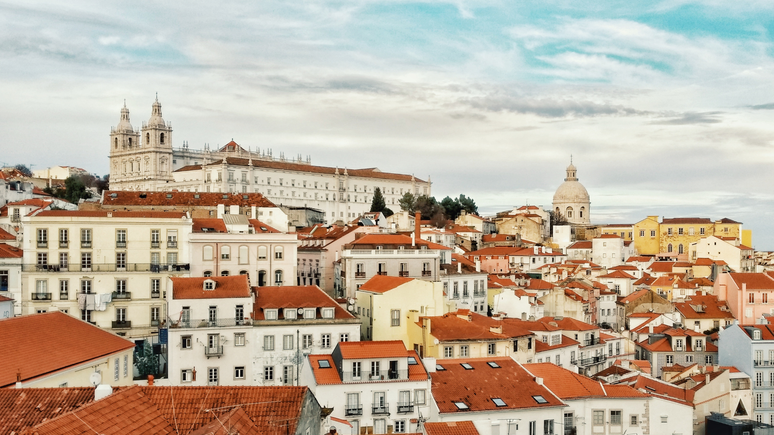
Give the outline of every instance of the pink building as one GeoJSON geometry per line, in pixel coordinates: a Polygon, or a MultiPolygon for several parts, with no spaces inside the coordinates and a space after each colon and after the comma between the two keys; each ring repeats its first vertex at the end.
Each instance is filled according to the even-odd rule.
{"type": "Polygon", "coordinates": [[[762,273],[726,273],[720,274],[715,282],[714,291],[720,301],[726,301],[734,317],[743,325],[755,324],[755,319],[759,318],[764,314],[772,314],[774,310],[774,271],[762,273]]]}

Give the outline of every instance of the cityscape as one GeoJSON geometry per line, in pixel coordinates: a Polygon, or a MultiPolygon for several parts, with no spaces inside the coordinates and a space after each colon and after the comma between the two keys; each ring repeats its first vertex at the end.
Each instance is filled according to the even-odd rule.
{"type": "Polygon", "coordinates": [[[501,4],[486,2],[320,2],[298,4],[122,5],[11,3],[0,5],[4,144],[0,167],[0,342],[6,350],[0,360],[0,434],[348,434],[497,435],[774,434],[774,207],[770,111],[774,9],[762,4],[728,5],[707,1],[628,5],[501,4]]]}

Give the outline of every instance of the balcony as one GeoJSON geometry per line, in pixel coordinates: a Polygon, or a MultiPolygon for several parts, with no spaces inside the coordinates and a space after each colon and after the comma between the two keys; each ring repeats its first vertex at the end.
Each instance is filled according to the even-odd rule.
{"type": "Polygon", "coordinates": [[[754,362],[754,366],[757,367],[774,367],[774,361],[755,360],[754,362]]]}
{"type": "Polygon", "coordinates": [[[345,416],[358,416],[362,415],[363,411],[362,405],[346,405],[345,408],[345,416]]]}
{"type": "Polygon", "coordinates": [[[131,321],[125,320],[118,320],[116,321],[112,321],[111,324],[112,329],[129,329],[133,326],[131,326],[131,321]]]}
{"type": "Polygon", "coordinates": [[[174,322],[170,326],[170,328],[188,329],[205,328],[220,327],[251,326],[252,324],[252,319],[242,319],[238,320],[233,318],[217,319],[213,320],[205,319],[184,319],[174,322]]]}
{"type": "Polygon", "coordinates": [[[127,244],[127,242],[125,241],[116,241],[116,248],[126,248],[127,244]]]}
{"type": "Polygon", "coordinates": [[[387,274],[387,272],[385,271],[379,271],[378,270],[377,275],[386,276],[387,274]]]}
{"type": "Polygon", "coordinates": [[[409,276],[409,272],[407,271],[399,271],[399,276],[402,277],[407,277],[409,276]]]}
{"type": "Polygon", "coordinates": [[[49,301],[53,298],[51,293],[41,293],[35,292],[31,294],[31,300],[36,301],[49,301]]]}
{"type": "Polygon", "coordinates": [[[372,414],[375,415],[388,415],[390,414],[389,410],[389,406],[387,402],[383,403],[372,406],[372,414]]]}
{"type": "Polygon", "coordinates": [[[579,360],[572,360],[570,363],[580,367],[584,367],[602,363],[605,362],[606,358],[605,355],[601,355],[592,357],[588,358],[584,358],[579,360]]]}
{"type": "Polygon", "coordinates": [[[355,274],[355,278],[364,278],[366,277],[366,273],[364,272],[356,272],[355,274]]]}
{"type": "Polygon", "coordinates": [[[151,241],[151,248],[153,249],[160,248],[160,242],[158,241],[151,241]]]}
{"type": "Polygon", "coordinates": [[[177,248],[177,241],[175,240],[169,240],[167,243],[167,247],[170,248],[177,248]]]}
{"type": "Polygon", "coordinates": [[[68,248],[69,242],[66,240],[60,240],[59,243],[59,247],[62,248],[68,248]]]}
{"type": "Polygon", "coordinates": [[[583,343],[584,343],[583,346],[588,346],[602,343],[598,337],[592,337],[592,338],[584,340],[583,343]]]}
{"type": "Polygon", "coordinates": [[[47,248],[48,246],[47,240],[37,240],[37,248],[47,248]]]}
{"type": "Polygon", "coordinates": [[[223,355],[223,348],[222,344],[217,346],[208,346],[204,348],[206,357],[219,357],[223,355]]]}
{"type": "Polygon", "coordinates": [[[404,380],[408,379],[408,370],[399,370],[395,371],[383,370],[374,374],[367,372],[357,373],[357,376],[353,376],[353,372],[349,371],[344,371],[342,374],[342,382],[349,383],[363,383],[384,382],[388,382],[396,380],[404,380]]]}
{"type": "Polygon", "coordinates": [[[81,240],[81,248],[92,248],[92,242],[89,240],[81,240]]]}
{"type": "Polygon", "coordinates": [[[69,294],[66,292],[62,292],[64,293],[60,293],[60,300],[68,300],[69,298],[69,294]]]}
{"type": "Polygon", "coordinates": [[[151,294],[151,298],[156,298],[156,299],[160,298],[160,292],[158,291],[152,291],[151,294]]]}
{"type": "Polygon", "coordinates": [[[45,264],[22,264],[22,272],[80,272],[84,271],[95,272],[114,272],[118,271],[125,272],[151,272],[155,273],[168,272],[178,272],[190,270],[190,265],[186,263],[178,264],[125,263],[120,264],[112,263],[91,263],[89,264],[75,263],[61,265],[45,264]]]}
{"type": "Polygon", "coordinates": [[[398,403],[397,410],[398,413],[412,413],[414,409],[414,405],[410,403],[398,403]]]}
{"type": "Polygon", "coordinates": [[[432,271],[422,271],[422,276],[424,277],[428,277],[432,276],[432,271]]]}
{"type": "Polygon", "coordinates": [[[125,292],[113,292],[112,295],[112,299],[115,300],[131,300],[131,292],[127,292],[123,291],[125,292]]]}
{"type": "Polygon", "coordinates": [[[156,320],[151,320],[150,324],[152,325],[150,326],[159,326],[160,322],[158,319],[154,319],[156,320]]]}

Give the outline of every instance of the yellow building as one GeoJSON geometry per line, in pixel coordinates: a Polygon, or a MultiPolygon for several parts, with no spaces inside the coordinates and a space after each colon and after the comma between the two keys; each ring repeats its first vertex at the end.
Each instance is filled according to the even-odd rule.
{"type": "Polygon", "coordinates": [[[636,252],[640,255],[654,255],[658,254],[660,245],[659,240],[659,227],[658,216],[648,216],[648,217],[634,224],[632,229],[635,248],[636,252]]]}
{"type": "Polygon", "coordinates": [[[675,256],[684,255],[686,259],[691,244],[710,236],[715,236],[727,239],[742,240],[742,224],[727,218],[716,221],[706,218],[665,218],[659,223],[658,216],[649,216],[634,225],[632,233],[636,251],[640,255],[652,255],[665,254],[675,256]]]}
{"type": "Polygon", "coordinates": [[[612,225],[607,225],[601,228],[601,235],[611,234],[618,236],[627,241],[633,241],[634,225],[630,224],[610,224],[612,225]]]}
{"type": "Polygon", "coordinates": [[[364,340],[382,341],[387,340],[401,340],[409,347],[408,327],[421,315],[441,315],[448,310],[444,302],[442,283],[409,278],[380,275],[376,275],[363,284],[356,292],[356,311],[362,322],[361,331],[364,340]]]}

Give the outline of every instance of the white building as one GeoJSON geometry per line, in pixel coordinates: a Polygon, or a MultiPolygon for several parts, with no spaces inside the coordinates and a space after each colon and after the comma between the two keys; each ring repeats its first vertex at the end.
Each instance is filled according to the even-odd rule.
{"type": "Polygon", "coordinates": [[[222,277],[171,278],[171,291],[166,294],[169,308],[169,381],[174,385],[253,385],[253,368],[249,363],[253,341],[248,345],[254,299],[246,275],[222,277]]]}
{"type": "Polygon", "coordinates": [[[487,274],[482,272],[476,272],[475,269],[463,264],[458,260],[455,260],[456,266],[452,264],[445,264],[441,266],[440,280],[443,284],[444,293],[447,304],[452,303],[456,304],[456,309],[451,309],[451,311],[458,309],[468,309],[477,313],[486,315],[487,309],[487,274]]]}
{"type": "Polygon", "coordinates": [[[16,247],[4,243],[0,243],[0,295],[11,300],[11,316],[17,315],[21,315],[22,287],[21,288],[22,276],[23,251],[16,247]]]}
{"type": "Polygon", "coordinates": [[[171,276],[188,276],[190,267],[190,257],[188,240],[191,229],[191,219],[183,212],[142,211],[86,211],[44,210],[22,218],[24,259],[22,269],[21,314],[59,310],[128,337],[144,337],[156,332],[166,314],[164,294],[167,289],[167,278],[171,276]]]}
{"type": "Polygon", "coordinates": [[[88,175],[88,173],[85,169],[69,166],[53,166],[48,168],[33,171],[33,177],[48,180],[64,180],[72,176],[84,175],[88,175]]]}
{"type": "Polygon", "coordinates": [[[628,258],[635,254],[633,244],[616,235],[610,234],[605,234],[592,240],[592,257],[590,260],[603,267],[610,268],[624,264],[628,258]]]}
{"type": "Polygon", "coordinates": [[[432,415],[429,377],[416,352],[407,350],[401,341],[383,341],[367,342],[341,342],[330,355],[310,354],[304,365],[301,377],[301,384],[309,386],[323,407],[332,408],[336,418],[347,421],[351,428],[349,433],[356,435],[363,433],[379,434],[417,432],[418,417],[432,415]]]}
{"type": "Polygon", "coordinates": [[[737,239],[729,240],[715,236],[709,236],[689,245],[689,252],[692,263],[699,258],[708,258],[716,261],[723,260],[734,272],[755,272],[755,261],[753,257],[754,250],[750,247],[740,244],[737,239]]]}
{"type": "Polygon", "coordinates": [[[360,320],[351,313],[343,309],[329,296],[317,286],[293,286],[289,287],[265,287],[255,288],[256,296],[253,318],[254,328],[251,333],[251,360],[254,374],[253,385],[309,385],[297,382],[299,372],[306,364],[305,356],[311,354],[330,354],[338,343],[355,342],[360,341],[360,320]]]}

